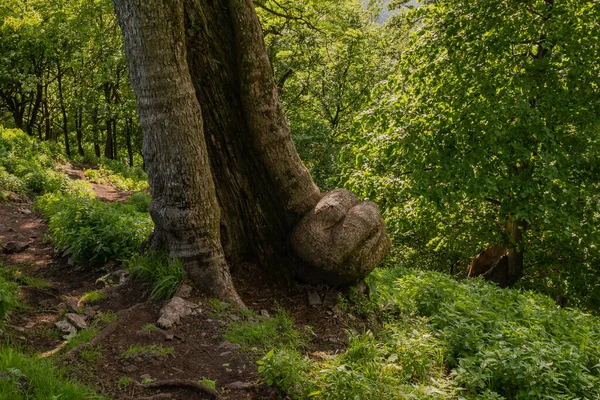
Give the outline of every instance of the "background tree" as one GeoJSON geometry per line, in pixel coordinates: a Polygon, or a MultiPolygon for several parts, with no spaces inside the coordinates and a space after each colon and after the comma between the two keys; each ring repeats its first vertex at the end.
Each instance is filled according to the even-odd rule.
{"type": "MultiPolygon", "coordinates": [[[[374,198],[386,198],[388,207],[402,208],[407,219],[396,217],[400,231],[416,233],[422,226],[423,243],[438,249],[447,247],[465,259],[490,243],[509,247],[511,263],[502,284],[512,284],[522,276],[524,266],[530,266],[532,280],[570,281],[570,291],[580,291],[589,284],[595,286],[598,279],[585,283],[574,270],[596,271],[596,230],[598,151],[598,45],[600,32],[596,23],[600,8],[595,2],[538,0],[520,2],[447,0],[414,10],[407,15],[415,22],[410,48],[403,54],[400,74],[393,85],[381,90],[376,107],[364,117],[353,149],[346,153],[363,171],[347,175],[349,184],[374,198]],[[523,251],[530,255],[523,261],[523,251]]],[[[446,268],[455,261],[447,259],[446,268]]]]}

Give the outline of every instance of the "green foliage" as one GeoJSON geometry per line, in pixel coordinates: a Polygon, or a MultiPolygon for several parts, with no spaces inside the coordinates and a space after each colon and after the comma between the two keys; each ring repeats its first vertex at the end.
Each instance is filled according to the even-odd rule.
{"type": "Polygon", "coordinates": [[[303,338],[294,328],[292,319],[282,310],[279,310],[276,316],[272,318],[262,319],[251,321],[232,322],[227,327],[224,336],[230,342],[239,344],[245,349],[263,350],[275,346],[288,346],[295,347],[301,345],[303,338]]]}
{"type": "Polygon", "coordinates": [[[584,1],[545,1],[511,2],[503,0],[440,0],[407,12],[403,20],[414,23],[409,43],[402,57],[397,74],[374,92],[373,106],[356,121],[349,145],[342,152],[340,163],[344,166],[342,183],[362,197],[375,201],[382,207],[395,244],[396,260],[406,266],[448,270],[453,266],[467,267],[468,260],[488,245],[510,245],[525,251],[527,275],[524,284],[544,281],[549,293],[566,295],[576,304],[594,309],[600,304],[597,243],[600,239],[597,220],[599,213],[597,175],[599,168],[600,143],[597,119],[599,112],[599,52],[600,30],[596,24],[600,11],[597,4],[584,1]],[[504,221],[519,222],[525,227],[523,240],[511,244],[504,221]]]}
{"type": "Polygon", "coordinates": [[[151,195],[144,193],[135,193],[127,199],[126,204],[134,207],[138,212],[143,213],[149,213],[150,204],[151,200],[151,195]]]}
{"type": "Polygon", "coordinates": [[[145,172],[140,167],[130,167],[113,160],[103,160],[98,169],[88,169],[84,170],[84,174],[90,181],[98,183],[109,183],[115,186],[117,189],[126,191],[137,190],[145,190],[149,188],[148,183],[148,178],[145,172]]]}
{"type": "Polygon", "coordinates": [[[122,377],[117,381],[117,385],[122,388],[125,388],[130,386],[134,384],[135,382],[135,380],[133,378],[129,377],[122,377]]]}
{"type": "Polygon", "coordinates": [[[600,384],[600,323],[597,318],[572,310],[559,309],[547,296],[516,290],[501,289],[494,285],[478,280],[459,282],[441,273],[401,269],[388,269],[375,271],[369,278],[373,305],[384,324],[380,330],[362,333],[350,332],[348,348],[342,353],[313,353],[308,358],[292,348],[272,350],[259,363],[259,371],[267,384],[279,387],[291,398],[347,399],[366,398],[397,399],[413,398],[426,399],[527,399],[550,398],[559,399],[596,398],[600,384]]]}
{"type": "MultiPolygon", "coordinates": [[[[17,294],[18,289],[18,285],[15,283],[6,279],[0,274],[0,325],[2,324],[3,320],[7,318],[11,310],[17,306],[19,302],[19,298],[17,294]]],[[[2,267],[1,263],[0,267],[2,267]]]]}
{"type": "Polygon", "coordinates": [[[184,266],[179,259],[171,260],[165,253],[157,252],[149,252],[145,254],[136,255],[128,262],[127,267],[131,275],[148,282],[152,284],[153,288],[151,293],[151,297],[157,300],[167,300],[173,297],[180,286],[187,278],[187,274],[184,266]]]}
{"type": "Polygon", "coordinates": [[[46,400],[50,399],[79,400],[102,399],[90,389],[73,381],[62,378],[50,361],[24,355],[12,348],[7,347],[0,347],[0,372],[4,373],[0,381],[0,398],[8,400],[46,400]]]}
{"type": "Polygon", "coordinates": [[[93,199],[68,196],[61,196],[49,194],[36,199],[36,208],[44,214],[49,221],[49,232],[56,249],[68,247],[74,260],[85,265],[98,265],[113,259],[126,259],[136,252],[140,244],[148,237],[151,232],[153,225],[149,215],[138,212],[135,207],[118,203],[112,204],[93,199]]]}
{"type": "Polygon", "coordinates": [[[108,298],[108,294],[106,292],[98,290],[95,290],[87,292],[86,293],[82,295],[79,301],[79,302],[83,304],[90,305],[96,304],[107,298],[108,298]]]}

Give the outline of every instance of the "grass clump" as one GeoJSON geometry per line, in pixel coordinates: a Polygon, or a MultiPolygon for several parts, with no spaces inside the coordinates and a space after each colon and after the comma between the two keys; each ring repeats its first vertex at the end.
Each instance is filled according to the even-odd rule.
{"type": "Polygon", "coordinates": [[[184,267],[179,259],[171,260],[165,253],[157,252],[149,252],[144,254],[134,256],[128,263],[128,270],[131,275],[152,284],[151,297],[157,300],[167,300],[173,297],[180,286],[188,278],[184,267]]]}
{"type": "Polygon", "coordinates": [[[153,228],[153,224],[148,214],[138,212],[135,207],[117,203],[106,203],[95,199],[49,194],[36,199],[36,208],[44,214],[49,221],[49,232],[56,249],[68,247],[74,260],[84,265],[100,265],[112,259],[126,259],[136,252],[139,246],[149,235],[153,228]]]}
{"type": "Polygon", "coordinates": [[[280,387],[292,398],[346,399],[360,398],[401,399],[405,398],[434,399],[460,398],[465,399],[552,399],[597,398],[600,385],[600,323],[597,318],[577,311],[558,308],[550,298],[535,293],[504,289],[477,279],[461,282],[439,273],[398,269],[376,270],[369,278],[372,307],[385,324],[377,332],[351,333],[347,350],[339,354],[324,354],[308,357],[291,348],[270,351],[260,362],[259,371],[268,384],[280,387]]]}
{"type": "Polygon", "coordinates": [[[105,292],[98,290],[94,290],[92,291],[87,292],[83,295],[82,295],[79,301],[83,304],[90,305],[96,304],[107,298],[108,298],[108,294],[105,292]]]}
{"type": "Polygon", "coordinates": [[[272,347],[279,346],[297,347],[303,345],[303,339],[299,332],[294,328],[292,319],[282,310],[279,310],[274,318],[261,319],[254,321],[249,321],[231,322],[227,327],[224,336],[228,341],[241,345],[243,349],[267,350],[272,347]]]}
{"type": "Polygon", "coordinates": [[[133,378],[125,376],[126,377],[122,377],[117,381],[117,385],[121,388],[125,388],[128,387],[132,385],[136,382],[133,378]]]}
{"type": "Polygon", "coordinates": [[[90,388],[70,380],[62,378],[50,361],[24,355],[9,347],[1,347],[0,352],[0,372],[2,376],[0,380],[0,398],[14,400],[46,400],[50,399],[73,400],[80,400],[101,399],[104,398],[94,393],[90,388]]]}
{"type": "Polygon", "coordinates": [[[13,309],[19,305],[18,289],[18,285],[16,283],[6,279],[0,274],[0,325],[8,316],[12,309],[13,309]]]}

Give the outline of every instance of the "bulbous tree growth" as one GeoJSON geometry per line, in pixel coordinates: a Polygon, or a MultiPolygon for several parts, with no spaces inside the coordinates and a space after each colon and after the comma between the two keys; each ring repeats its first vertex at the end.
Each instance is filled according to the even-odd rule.
{"type": "Polygon", "coordinates": [[[390,245],[381,216],[374,203],[362,203],[351,193],[339,189],[322,196],[296,152],[286,123],[266,51],[261,28],[251,0],[115,0],[115,7],[122,30],[132,85],[136,94],[139,116],[145,135],[144,152],[152,195],[151,213],[155,226],[150,247],[166,251],[183,261],[194,284],[208,294],[241,303],[231,281],[229,267],[250,261],[266,266],[293,265],[298,277],[308,281],[344,285],[358,281],[371,271],[387,252],[390,245]]]}

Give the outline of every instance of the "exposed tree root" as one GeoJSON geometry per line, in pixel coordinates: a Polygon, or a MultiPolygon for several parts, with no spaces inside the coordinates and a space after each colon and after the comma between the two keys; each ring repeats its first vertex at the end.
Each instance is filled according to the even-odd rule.
{"type": "Polygon", "coordinates": [[[122,320],[127,318],[130,314],[138,308],[144,306],[146,303],[139,303],[127,309],[117,312],[118,319],[115,321],[110,323],[92,339],[88,342],[82,344],[73,348],[66,353],[66,356],[70,359],[74,359],[78,352],[84,349],[95,345],[116,331],[117,328],[122,320]]]}
{"type": "Polygon", "coordinates": [[[214,389],[193,381],[187,380],[165,380],[163,381],[157,381],[146,384],[141,384],[139,385],[148,388],[160,389],[163,388],[171,388],[188,389],[197,391],[208,395],[215,399],[221,399],[221,395],[218,391],[214,389]]]}

